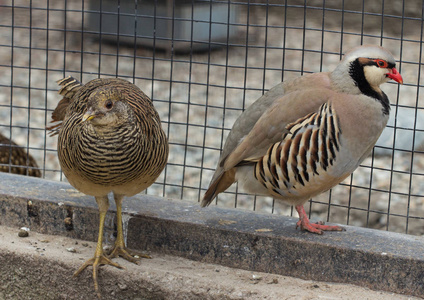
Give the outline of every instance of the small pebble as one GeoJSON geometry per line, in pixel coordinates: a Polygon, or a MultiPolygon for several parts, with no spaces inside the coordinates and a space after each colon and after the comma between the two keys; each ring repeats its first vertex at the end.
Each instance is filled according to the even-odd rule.
{"type": "Polygon", "coordinates": [[[257,284],[258,283],[262,280],[262,276],[256,275],[255,274],[253,275],[252,276],[251,280],[253,284],[257,284]]]}
{"type": "Polygon", "coordinates": [[[29,235],[29,233],[30,229],[26,227],[21,227],[18,233],[19,238],[20,237],[28,237],[29,235]]]}
{"type": "Polygon", "coordinates": [[[262,278],[262,276],[253,274],[252,276],[252,280],[261,280],[262,278]]]}
{"type": "Polygon", "coordinates": [[[73,247],[69,247],[71,248],[66,248],[67,251],[72,253],[76,253],[76,249],[73,247]]]}
{"type": "Polygon", "coordinates": [[[68,217],[64,219],[64,223],[66,230],[70,231],[73,230],[73,221],[71,217],[68,217]]]}
{"type": "Polygon", "coordinates": [[[83,241],[82,246],[87,247],[89,246],[89,244],[85,242],[84,243],[83,241]]]}

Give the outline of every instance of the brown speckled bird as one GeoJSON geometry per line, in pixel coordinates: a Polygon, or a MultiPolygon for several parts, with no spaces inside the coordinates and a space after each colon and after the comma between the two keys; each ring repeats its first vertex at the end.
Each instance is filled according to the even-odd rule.
{"type": "Polygon", "coordinates": [[[350,51],[332,72],[311,74],[277,85],[251,105],[236,121],[227,139],[214,175],[201,203],[201,207],[209,205],[218,194],[224,191],[236,181],[249,193],[270,196],[295,206],[300,219],[296,224],[303,230],[319,234],[326,230],[341,231],[343,227],[325,225],[321,222],[314,224],[309,221],[303,206],[306,201],[338,184],[351,174],[370,153],[387,122],[389,117],[390,105],[388,98],[379,86],[391,79],[402,84],[402,78],[395,68],[395,59],[387,50],[377,46],[361,46],[350,51]]]}
{"type": "Polygon", "coordinates": [[[97,279],[98,269],[100,265],[106,264],[121,267],[110,259],[120,256],[132,262],[137,262],[126,247],[123,236],[121,211],[123,196],[132,196],[142,191],[151,185],[158,177],[166,165],[168,156],[168,144],[166,136],[162,129],[160,120],[151,100],[135,85],[123,79],[95,79],[82,86],[74,77],[68,77],[58,81],[61,88],[59,92],[63,97],[52,115],[53,122],[60,121],[60,123],[49,127],[53,135],[58,133],[58,156],[61,168],[71,185],[81,192],[95,197],[100,213],[100,220],[98,241],[94,257],[83,264],[74,274],[75,277],[88,266],[92,264],[95,290],[100,298],[97,279]],[[109,256],[104,255],[102,246],[104,222],[105,216],[109,206],[108,195],[111,191],[113,193],[117,209],[117,237],[113,250],[109,256]]]}
{"type": "Polygon", "coordinates": [[[41,177],[41,173],[35,160],[31,155],[26,153],[24,149],[0,133],[0,172],[12,173],[20,175],[26,175],[36,177],[41,177]]]}

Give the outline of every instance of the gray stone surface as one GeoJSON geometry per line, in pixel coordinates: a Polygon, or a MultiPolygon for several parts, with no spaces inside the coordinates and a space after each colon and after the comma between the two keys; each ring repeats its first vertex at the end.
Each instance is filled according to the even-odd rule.
{"type": "MultiPolygon", "coordinates": [[[[270,300],[293,299],[336,299],[341,300],[362,299],[385,300],[412,300],[413,297],[370,290],[366,288],[345,284],[336,284],[302,280],[297,278],[230,268],[213,264],[209,264],[153,252],[149,252],[153,259],[144,259],[137,265],[118,258],[113,260],[122,265],[126,269],[119,269],[109,266],[100,266],[99,281],[102,300],[159,300],[163,299],[182,300],[270,300]]],[[[0,226],[0,299],[5,300],[29,299],[36,300],[87,300],[98,299],[94,292],[90,267],[76,278],[72,278],[72,274],[82,263],[86,259],[92,255],[95,247],[95,242],[84,242],[70,238],[41,234],[31,231],[28,238],[18,238],[16,228],[0,226]]]]}
{"type": "MultiPolygon", "coordinates": [[[[422,283],[424,275],[424,239],[419,237],[347,226],[345,232],[328,232],[321,236],[295,230],[296,219],[280,216],[213,207],[202,209],[196,204],[145,196],[137,196],[124,200],[124,216],[127,241],[130,248],[180,256],[194,260],[254,271],[293,276],[304,279],[356,284],[374,289],[419,296],[424,295],[424,287],[422,283]]],[[[0,224],[15,227],[27,226],[33,231],[95,241],[96,237],[98,218],[94,200],[77,192],[67,184],[7,174],[0,174],[0,224]],[[72,230],[65,223],[66,218],[72,218],[72,230]]],[[[112,206],[106,233],[109,237],[114,228],[113,219],[114,211],[112,206]]]]}

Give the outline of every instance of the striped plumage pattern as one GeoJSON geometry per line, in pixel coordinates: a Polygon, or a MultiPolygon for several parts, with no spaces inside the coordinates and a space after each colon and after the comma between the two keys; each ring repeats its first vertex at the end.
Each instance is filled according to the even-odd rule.
{"type": "Polygon", "coordinates": [[[326,172],[331,165],[335,162],[340,146],[340,130],[336,113],[330,103],[324,103],[316,113],[312,113],[288,125],[281,141],[272,145],[264,156],[262,156],[256,164],[254,171],[255,178],[276,197],[287,196],[290,194],[294,194],[298,195],[300,186],[307,187],[311,181],[310,177],[318,175],[323,171],[326,172]]]}
{"type": "MultiPolygon", "coordinates": [[[[94,183],[102,185],[122,185],[133,181],[142,176],[155,177],[156,173],[161,172],[163,166],[156,167],[156,157],[162,157],[162,162],[167,155],[163,148],[159,147],[154,143],[149,143],[143,140],[143,136],[137,133],[137,126],[128,126],[124,127],[118,127],[116,130],[105,132],[100,139],[94,131],[89,130],[83,131],[84,135],[79,139],[70,138],[69,135],[78,134],[75,130],[70,130],[59,138],[59,150],[62,154],[60,160],[63,167],[70,169],[77,164],[79,169],[76,169],[80,176],[94,183]],[[151,147],[151,151],[138,149],[135,145],[151,147]]],[[[77,128],[77,126],[71,126],[71,128],[77,128]]]]}
{"type": "MultiPolygon", "coordinates": [[[[64,78],[57,81],[57,84],[61,87],[58,93],[65,98],[69,99],[73,99],[72,98],[75,94],[82,86],[80,82],[71,76],[69,76],[64,78]]],[[[51,117],[55,118],[55,114],[51,117]]]]}
{"type": "MultiPolygon", "coordinates": [[[[79,177],[87,183],[111,187],[134,183],[140,187],[135,190],[141,191],[156,180],[166,164],[168,153],[167,137],[161,127],[160,119],[151,101],[143,92],[130,82],[120,79],[95,79],[82,86],[73,77],[68,77],[57,82],[62,86],[60,93],[64,97],[53,114],[53,119],[58,121],[63,120],[59,128],[58,150],[60,162],[63,170],[71,183],[73,177],[79,177]],[[126,120],[119,120],[106,126],[94,126],[87,122],[83,122],[83,116],[87,109],[87,102],[89,97],[98,97],[100,102],[108,98],[116,98],[124,104],[126,120]],[[61,102],[67,104],[66,111],[60,106],[61,102]]],[[[81,187],[84,193],[96,195],[96,192],[90,192],[89,188],[81,187]]]]}
{"type": "Polygon", "coordinates": [[[26,153],[24,149],[0,133],[0,172],[12,173],[20,175],[26,175],[36,177],[41,177],[41,173],[35,160],[31,155],[26,153]]]}

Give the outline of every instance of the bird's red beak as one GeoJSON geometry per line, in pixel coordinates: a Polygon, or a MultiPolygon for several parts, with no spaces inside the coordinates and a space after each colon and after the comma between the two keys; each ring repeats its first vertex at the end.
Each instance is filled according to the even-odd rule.
{"type": "Polygon", "coordinates": [[[401,75],[396,69],[397,68],[393,68],[392,67],[391,72],[390,72],[386,74],[387,76],[388,77],[401,84],[403,84],[403,79],[401,75]]]}

